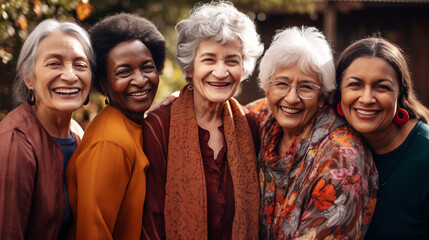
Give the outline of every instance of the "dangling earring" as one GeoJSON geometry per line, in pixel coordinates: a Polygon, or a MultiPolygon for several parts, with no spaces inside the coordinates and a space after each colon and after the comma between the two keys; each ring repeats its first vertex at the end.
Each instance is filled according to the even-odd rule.
{"type": "Polygon", "coordinates": [[[187,85],[188,90],[192,91],[193,90],[193,86],[191,82],[188,86],[187,85]]]}
{"type": "Polygon", "coordinates": [[[403,108],[399,108],[396,113],[394,119],[395,124],[397,124],[399,126],[405,125],[408,121],[409,119],[409,115],[407,111],[403,108]],[[401,119],[400,115],[401,113],[402,117],[401,119]]]}
{"type": "Polygon", "coordinates": [[[337,111],[340,116],[344,117],[344,114],[341,107],[341,103],[338,103],[337,107],[337,111]]]}
{"type": "Polygon", "coordinates": [[[87,105],[89,102],[89,94],[88,96],[84,103],[83,104],[83,105],[87,105]]]}
{"type": "Polygon", "coordinates": [[[33,90],[31,89],[29,89],[27,95],[27,101],[30,106],[33,106],[36,102],[36,98],[33,90]]]}
{"type": "Polygon", "coordinates": [[[105,105],[109,105],[109,101],[107,96],[105,99],[105,105]]]}

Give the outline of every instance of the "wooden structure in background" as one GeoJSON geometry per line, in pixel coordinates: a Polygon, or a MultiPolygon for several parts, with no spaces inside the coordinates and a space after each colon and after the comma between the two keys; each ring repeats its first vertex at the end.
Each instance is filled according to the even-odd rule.
{"type": "MultiPolygon", "coordinates": [[[[425,105],[429,107],[429,0],[315,0],[315,11],[310,14],[299,14],[289,13],[280,9],[267,13],[264,21],[255,20],[266,49],[268,47],[276,30],[291,26],[313,26],[322,30],[333,47],[336,56],[347,46],[354,41],[378,33],[383,37],[399,45],[404,51],[409,60],[410,69],[414,82],[414,87],[420,99],[425,105]]],[[[256,70],[251,79],[242,83],[242,87],[237,97],[243,104],[263,96],[257,85],[256,77],[258,73],[256,70]]]]}

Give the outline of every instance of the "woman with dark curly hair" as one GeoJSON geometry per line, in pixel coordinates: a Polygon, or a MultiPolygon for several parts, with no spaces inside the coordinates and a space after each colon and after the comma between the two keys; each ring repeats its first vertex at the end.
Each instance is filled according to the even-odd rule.
{"type": "Polygon", "coordinates": [[[74,219],[70,237],[78,239],[140,239],[142,225],[143,209],[146,192],[146,179],[145,173],[149,163],[143,151],[142,130],[141,125],[144,113],[150,106],[155,96],[159,81],[159,75],[164,66],[165,54],[165,40],[154,24],[144,18],[129,14],[118,14],[106,18],[95,24],[90,30],[90,34],[96,56],[97,63],[94,82],[95,88],[107,96],[106,100],[107,106],[97,115],[88,127],[80,145],[73,156],[66,171],[66,178],[69,189],[70,203],[74,219]]]}

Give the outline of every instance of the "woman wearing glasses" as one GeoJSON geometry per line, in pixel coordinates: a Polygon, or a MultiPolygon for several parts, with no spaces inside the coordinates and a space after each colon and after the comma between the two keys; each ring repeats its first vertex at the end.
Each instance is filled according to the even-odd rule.
{"type": "Polygon", "coordinates": [[[364,236],[370,222],[375,207],[378,176],[370,152],[366,147],[359,134],[337,116],[329,106],[329,101],[332,92],[336,89],[334,64],[331,50],[323,35],[314,28],[299,28],[293,27],[278,33],[261,61],[259,77],[260,87],[265,91],[266,101],[251,105],[252,109],[257,111],[262,130],[262,142],[258,162],[258,167],[261,195],[260,220],[260,239],[293,239],[297,238],[312,239],[358,239],[364,236]]]}

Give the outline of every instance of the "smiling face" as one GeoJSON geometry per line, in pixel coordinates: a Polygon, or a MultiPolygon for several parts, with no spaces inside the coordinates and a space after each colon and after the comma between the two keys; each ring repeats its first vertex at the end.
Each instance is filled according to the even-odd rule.
{"type": "Polygon", "coordinates": [[[124,42],[120,43],[110,50],[108,58],[107,71],[107,82],[102,87],[109,97],[111,105],[119,110],[127,117],[137,123],[141,124],[144,112],[149,109],[156,94],[159,81],[159,76],[151,53],[147,47],[139,40],[124,42]]]}
{"type": "Polygon", "coordinates": [[[70,114],[83,105],[89,93],[91,82],[91,71],[89,63],[83,47],[77,39],[71,36],[61,32],[57,32],[48,36],[41,41],[39,47],[39,52],[36,58],[34,73],[34,77],[25,80],[27,87],[33,90],[36,98],[36,113],[43,112],[47,114],[70,114]]]}
{"type": "Polygon", "coordinates": [[[341,90],[341,105],[345,118],[356,130],[364,134],[372,133],[383,132],[388,128],[394,126],[393,119],[397,109],[397,102],[399,94],[399,88],[397,75],[395,71],[386,61],[381,58],[375,57],[360,57],[353,61],[344,73],[340,84],[341,90]]]}
{"type": "Polygon", "coordinates": [[[194,97],[196,101],[206,101],[216,103],[223,103],[232,97],[235,93],[240,83],[243,70],[242,61],[241,46],[238,40],[235,40],[223,45],[214,41],[202,40],[197,48],[193,67],[187,74],[192,80],[194,91],[194,97]]]}
{"type": "Polygon", "coordinates": [[[314,98],[310,99],[304,99],[300,98],[296,90],[296,88],[299,84],[308,83],[314,84],[320,86],[320,82],[316,73],[313,72],[309,74],[304,73],[296,64],[294,66],[279,69],[272,75],[271,80],[280,80],[285,82],[292,86],[289,92],[286,96],[282,97],[273,94],[273,84],[269,84],[266,95],[271,111],[281,127],[283,128],[284,133],[295,137],[309,122],[313,118],[317,111],[323,104],[322,100],[320,98],[320,90],[314,98]]]}

